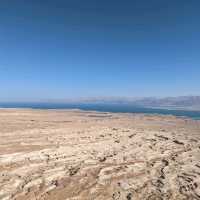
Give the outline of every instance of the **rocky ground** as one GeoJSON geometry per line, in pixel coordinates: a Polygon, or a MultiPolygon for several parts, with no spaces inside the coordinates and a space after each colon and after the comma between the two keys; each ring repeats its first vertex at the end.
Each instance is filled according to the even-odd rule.
{"type": "Polygon", "coordinates": [[[59,110],[38,110],[0,109],[0,200],[7,200],[78,200],[165,200],[170,199],[177,200],[181,199],[186,200],[200,199],[200,121],[196,121],[183,118],[178,118],[171,116],[122,114],[90,112],[85,112],[77,110],[71,111],[59,110]]]}

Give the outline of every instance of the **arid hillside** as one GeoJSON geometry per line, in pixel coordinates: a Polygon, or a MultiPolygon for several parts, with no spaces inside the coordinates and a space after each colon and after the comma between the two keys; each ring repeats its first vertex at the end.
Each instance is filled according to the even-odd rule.
{"type": "Polygon", "coordinates": [[[46,110],[0,109],[0,200],[7,200],[126,200],[200,200],[200,121],[183,118],[178,118],[171,116],[148,115],[136,114],[125,114],[90,112],[75,110],[46,110]]]}

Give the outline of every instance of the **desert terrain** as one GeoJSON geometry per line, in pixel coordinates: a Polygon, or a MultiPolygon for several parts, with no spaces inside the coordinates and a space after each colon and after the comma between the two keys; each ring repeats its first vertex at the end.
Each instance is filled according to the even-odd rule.
{"type": "Polygon", "coordinates": [[[7,200],[126,200],[165,200],[169,199],[178,200],[196,200],[200,199],[200,121],[184,118],[177,118],[173,116],[133,114],[90,112],[78,110],[42,110],[20,109],[0,109],[0,200],[7,200]]]}

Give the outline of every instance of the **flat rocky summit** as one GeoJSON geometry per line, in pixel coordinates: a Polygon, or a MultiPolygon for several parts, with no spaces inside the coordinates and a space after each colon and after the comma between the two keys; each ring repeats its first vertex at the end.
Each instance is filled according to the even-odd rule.
{"type": "Polygon", "coordinates": [[[109,200],[165,200],[169,199],[178,200],[196,200],[200,199],[200,121],[196,121],[184,118],[178,118],[171,116],[105,113],[62,110],[42,110],[0,109],[0,200],[7,200],[109,200]]]}

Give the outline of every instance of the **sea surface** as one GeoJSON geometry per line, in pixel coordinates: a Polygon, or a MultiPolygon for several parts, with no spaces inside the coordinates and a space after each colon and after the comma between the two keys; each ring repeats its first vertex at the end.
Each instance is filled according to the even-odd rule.
{"type": "Polygon", "coordinates": [[[22,108],[43,109],[79,109],[89,111],[96,111],[107,112],[128,113],[138,113],[151,114],[155,114],[172,115],[180,117],[188,117],[193,119],[200,120],[200,111],[179,110],[171,109],[154,108],[140,107],[134,105],[126,104],[102,104],[90,103],[92,104],[80,103],[75,104],[67,103],[0,103],[0,108],[22,108]]]}

